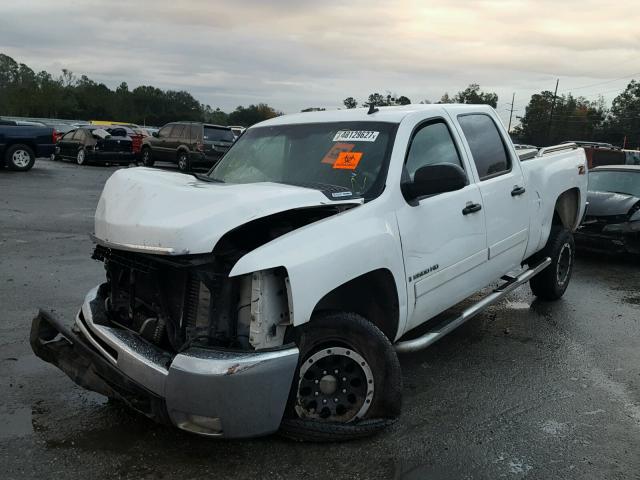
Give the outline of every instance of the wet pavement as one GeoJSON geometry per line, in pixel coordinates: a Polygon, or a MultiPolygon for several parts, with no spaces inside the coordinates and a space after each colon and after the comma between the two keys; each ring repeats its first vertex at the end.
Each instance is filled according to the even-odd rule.
{"type": "Polygon", "coordinates": [[[640,263],[597,256],[579,257],[571,284],[563,300],[551,304],[536,302],[526,286],[425,351],[400,357],[404,375],[403,415],[395,426],[374,438],[342,444],[299,444],[275,436],[247,441],[217,441],[193,436],[152,422],[96,394],[82,390],[56,368],[34,357],[28,343],[29,323],[40,305],[71,321],[88,289],[103,280],[102,265],[90,259],[92,245],[87,235],[93,228],[92,217],[102,185],[114,169],[39,161],[29,173],[0,172],[0,432],[0,478],[50,478],[115,479],[279,478],[510,479],[640,479],[640,263]]]}

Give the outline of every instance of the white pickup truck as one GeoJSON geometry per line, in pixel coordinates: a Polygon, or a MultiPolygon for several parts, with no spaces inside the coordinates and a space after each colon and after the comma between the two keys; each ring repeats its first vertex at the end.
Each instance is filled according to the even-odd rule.
{"type": "Polygon", "coordinates": [[[32,324],[31,343],[36,355],[54,364],[82,386],[123,401],[149,417],[201,435],[235,438],[265,435],[279,430],[297,439],[345,439],[369,434],[384,427],[400,415],[402,381],[397,353],[422,349],[528,280],[534,294],[547,301],[561,298],[570,280],[574,258],[573,234],[584,212],[587,183],[585,153],[574,145],[551,147],[520,159],[494,109],[480,105],[412,105],[298,114],[274,118],[248,129],[208,174],[184,174],[145,168],[120,169],[107,181],[96,211],[93,258],[105,263],[106,282],[89,291],[71,329],[42,309],[32,324]],[[477,302],[451,318],[441,314],[476,292],[503,282],[477,302]]]}

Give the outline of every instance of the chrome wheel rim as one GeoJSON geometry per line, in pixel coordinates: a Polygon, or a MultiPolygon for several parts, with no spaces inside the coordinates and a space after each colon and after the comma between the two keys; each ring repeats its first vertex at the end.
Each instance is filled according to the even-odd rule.
{"type": "Polygon", "coordinates": [[[16,167],[21,168],[25,168],[29,165],[30,157],[29,153],[25,150],[19,149],[14,152],[12,156],[12,162],[16,167]]]}
{"type": "Polygon", "coordinates": [[[340,347],[326,347],[306,359],[300,370],[295,409],[297,414],[301,418],[308,418],[322,421],[346,423],[362,418],[370,408],[373,398],[375,385],[372,371],[369,365],[363,357],[351,349],[340,347]]]}
{"type": "Polygon", "coordinates": [[[143,165],[147,166],[149,162],[150,157],[149,152],[148,150],[144,150],[142,159],[143,163],[143,165]]]}
{"type": "Polygon", "coordinates": [[[187,168],[187,160],[185,155],[181,155],[179,158],[178,165],[181,171],[182,170],[186,170],[187,168]]]}
{"type": "Polygon", "coordinates": [[[557,281],[560,286],[564,286],[568,278],[571,269],[572,259],[572,249],[570,243],[565,243],[562,247],[559,254],[556,269],[556,273],[557,281]]]}
{"type": "Polygon", "coordinates": [[[77,155],[77,161],[78,165],[82,165],[84,163],[85,155],[84,150],[80,150],[77,155]]]}

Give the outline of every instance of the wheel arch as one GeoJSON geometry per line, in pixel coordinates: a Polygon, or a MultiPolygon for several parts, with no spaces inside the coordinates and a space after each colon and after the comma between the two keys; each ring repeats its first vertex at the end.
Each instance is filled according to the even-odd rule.
{"type": "Polygon", "coordinates": [[[381,268],[366,273],[352,279],[338,286],[326,294],[314,307],[311,320],[320,312],[336,310],[355,313],[363,317],[378,327],[392,343],[398,334],[399,320],[399,305],[397,288],[392,272],[385,268],[381,268]]]}
{"type": "Polygon", "coordinates": [[[581,194],[579,189],[576,187],[567,190],[561,193],[556,200],[554,210],[552,224],[555,225],[561,225],[573,232],[578,226],[581,219],[579,218],[581,194]]]}

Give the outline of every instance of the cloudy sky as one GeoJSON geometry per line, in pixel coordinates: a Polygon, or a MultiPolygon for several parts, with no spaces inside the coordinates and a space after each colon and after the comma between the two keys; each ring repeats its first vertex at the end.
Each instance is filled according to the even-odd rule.
{"type": "Polygon", "coordinates": [[[433,0],[429,1],[323,0],[218,1],[210,0],[0,0],[0,51],[34,68],[57,74],[63,67],[114,87],[125,80],[131,88],[145,83],[168,89],[186,89],[202,102],[227,110],[241,104],[266,102],[287,113],[313,106],[336,108],[347,95],[362,101],[371,92],[406,94],[412,101],[437,100],[446,91],[452,94],[473,82],[499,94],[499,110],[503,115],[514,91],[520,115],[531,94],[546,88],[552,91],[559,77],[561,94],[569,90],[594,99],[601,93],[609,102],[633,76],[640,79],[640,11],[637,0],[535,0],[433,0]]]}

